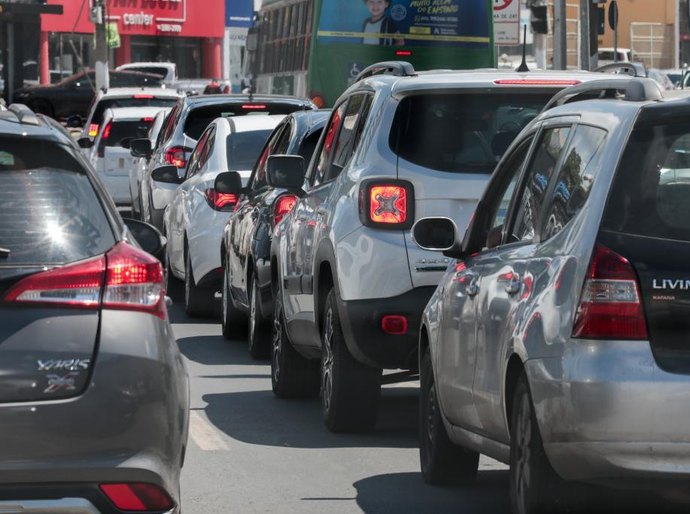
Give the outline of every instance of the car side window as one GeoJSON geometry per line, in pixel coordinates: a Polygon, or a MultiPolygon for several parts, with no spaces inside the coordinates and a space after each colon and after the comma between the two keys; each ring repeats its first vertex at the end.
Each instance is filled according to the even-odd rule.
{"type": "Polygon", "coordinates": [[[186,179],[194,176],[203,165],[203,159],[207,150],[207,145],[211,132],[213,132],[213,127],[209,127],[201,137],[190,157],[185,178],[186,179]]]}
{"type": "Polygon", "coordinates": [[[570,144],[567,150],[552,192],[548,201],[548,206],[545,210],[545,217],[541,240],[544,241],[556,235],[582,208],[588,197],[598,169],[598,165],[607,134],[605,130],[591,126],[579,125],[575,130],[570,144]]]}
{"type": "Polygon", "coordinates": [[[268,157],[275,154],[285,154],[289,145],[292,129],[292,125],[287,123],[278,131],[276,131],[266,144],[256,164],[255,169],[250,180],[250,187],[252,191],[257,191],[267,186],[266,175],[266,165],[268,157]]]}
{"type": "Polygon", "coordinates": [[[561,157],[569,136],[571,128],[564,126],[545,129],[542,134],[524,177],[516,206],[517,212],[510,232],[508,242],[520,241],[529,242],[534,240],[538,232],[538,223],[543,210],[544,202],[548,186],[561,157]]]}
{"type": "Polygon", "coordinates": [[[327,170],[327,167],[331,160],[333,152],[335,148],[336,139],[345,114],[347,102],[343,102],[334,109],[333,113],[325,130],[324,142],[321,146],[312,177],[312,184],[318,184],[324,182],[327,170]]]}
{"type": "Polygon", "coordinates": [[[165,123],[165,127],[161,130],[157,144],[157,147],[161,145],[164,142],[169,140],[172,135],[176,121],[181,111],[181,107],[179,103],[174,106],[172,110],[166,118],[165,123]]]}
{"type": "Polygon", "coordinates": [[[485,247],[490,248],[496,247],[501,243],[503,235],[505,223],[508,216],[511,200],[515,193],[515,189],[528,156],[528,153],[534,137],[530,137],[519,145],[515,151],[510,157],[502,171],[500,172],[503,177],[502,183],[498,187],[496,193],[493,197],[495,202],[490,206],[491,214],[487,226],[485,247]]]}

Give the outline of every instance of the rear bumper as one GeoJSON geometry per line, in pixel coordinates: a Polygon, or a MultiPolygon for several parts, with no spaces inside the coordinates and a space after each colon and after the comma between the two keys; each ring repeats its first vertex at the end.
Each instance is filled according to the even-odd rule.
{"type": "Polygon", "coordinates": [[[552,465],[563,478],[574,480],[606,480],[642,478],[651,479],[690,479],[690,375],[667,373],[657,366],[647,341],[584,341],[570,340],[561,358],[537,359],[527,361],[527,372],[545,450],[552,465]]]}
{"type": "Polygon", "coordinates": [[[416,369],[418,364],[417,355],[420,323],[423,310],[436,287],[420,287],[398,296],[388,298],[348,301],[339,300],[338,305],[341,322],[347,346],[353,356],[361,362],[371,366],[387,369],[416,369]],[[384,333],[381,328],[381,318],[387,314],[405,315],[408,322],[408,332],[404,335],[392,335],[384,333]]]}

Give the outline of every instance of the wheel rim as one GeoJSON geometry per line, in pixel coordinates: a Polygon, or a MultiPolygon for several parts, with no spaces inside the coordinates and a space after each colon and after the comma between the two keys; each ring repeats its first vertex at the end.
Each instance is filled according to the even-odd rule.
{"type": "Polygon", "coordinates": [[[327,411],[330,409],[333,389],[333,335],[334,331],[333,322],[333,312],[331,308],[328,308],[325,315],[324,326],[322,357],[322,396],[323,408],[327,411]]]}
{"type": "Polygon", "coordinates": [[[517,439],[514,441],[516,457],[515,460],[514,487],[516,498],[519,508],[519,512],[526,512],[530,484],[531,436],[532,428],[531,423],[529,401],[527,397],[523,397],[520,402],[515,434],[517,439]]]}
{"type": "Polygon", "coordinates": [[[248,343],[251,349],[252,345],[253,346],[256,327],[256,292],[255,290],[256,286],[256,281],[252,279],[250,300],[249,325],[248,343]]]}
{"type": "Polygon", "coordinates": [[[272,377],[274,382],[277,383],[280,377],[280,361],[282,349],[282,308],[279,302],[276,306],[273,325],[273,334],[271,359],[272,367],[272,377]]]}

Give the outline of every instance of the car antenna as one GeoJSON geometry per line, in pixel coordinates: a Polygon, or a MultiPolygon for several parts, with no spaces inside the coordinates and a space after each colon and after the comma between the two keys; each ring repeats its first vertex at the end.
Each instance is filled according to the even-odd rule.
{"type": "Polygon", "coordinates": [[[523,40],[522,57],[522,61],[520,65],[516,71],[519,72],[528,72],[529,68],[526,62],[526,45],[527,47],[526,38],[526,31],[527,27],[526,23],[523,27],[523,40]]]}

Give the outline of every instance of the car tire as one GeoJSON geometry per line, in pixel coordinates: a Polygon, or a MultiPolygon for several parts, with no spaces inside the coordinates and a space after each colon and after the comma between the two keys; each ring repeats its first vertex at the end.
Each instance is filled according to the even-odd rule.
{"type": "Polygon", "coordinates": [[[511,507],[514,514],[550,514],[561,510],[563,502],[561,480],[551,466],[544,450],[526,376],[523,372],[518,380],[513,397],[511,418],[509,466],[510,464],[509,487],[511,507]]]}
{"type": "Polygon", "coordinates": [[[325,425],[331,432],[360,432],[372,430],[377,422],[382,370],[362,364],[353,357],[346,345],[337,308],[336,292],[333,287],[327,296],[322,317],[321,397],[322,414],[325,425]]]}
{"type": "Polygon", "coordinates": [[[237,340],[242,338],[246,333],[246,327],[247,319],[245,314],[234,307],[231,296],[230,290],[229,269],[229,262],[226,256],[224,260],[221,311],[221,325],[223,337],[227,340],[237,340]]]}
{"type": "Polygon", "coordinates": [[[214,296],[212,288],[205,286],[200,286],[195,284],[189,251],[186,251],[185,260],[185,278],[184,282],[185,288],[185,311],[188,316],[193,317],[209,317],[213,315],[214,311],[213,307],[214,301],[214,296]]]}
{"type": "Polygon", "coordinates": [[[308,360],[297,352],[289,341],[286,329],[281,293],[279,292],[275,301],[275,307],[272,334],[271,355],[271,375],[272,389],[275,395],[280,398],[318,397],[320,384],[320,369],[318,360],[308,360]]]}
{"type": "Polygon", "coordinates": [[[247,335],[248,341],[248,351],[251,357],[256,360],[269,358],[271,347],[271,327],[268,320],[264,318],[261,312],[260,301],[260,293],[256,277],[253,277],[249,286],[249,304],[248,327],[247,335]]]}
{"type": "Polygon", "coordinates": [[[446,431],[440,410],[429,349],[427,348],[422,358],[420,372],[419,430],[420,448],[420,465],[424,481],[431,485],[467,485],[474,482],[477,475],[479,460],[479,454],[452,443],[446,431]]]}

